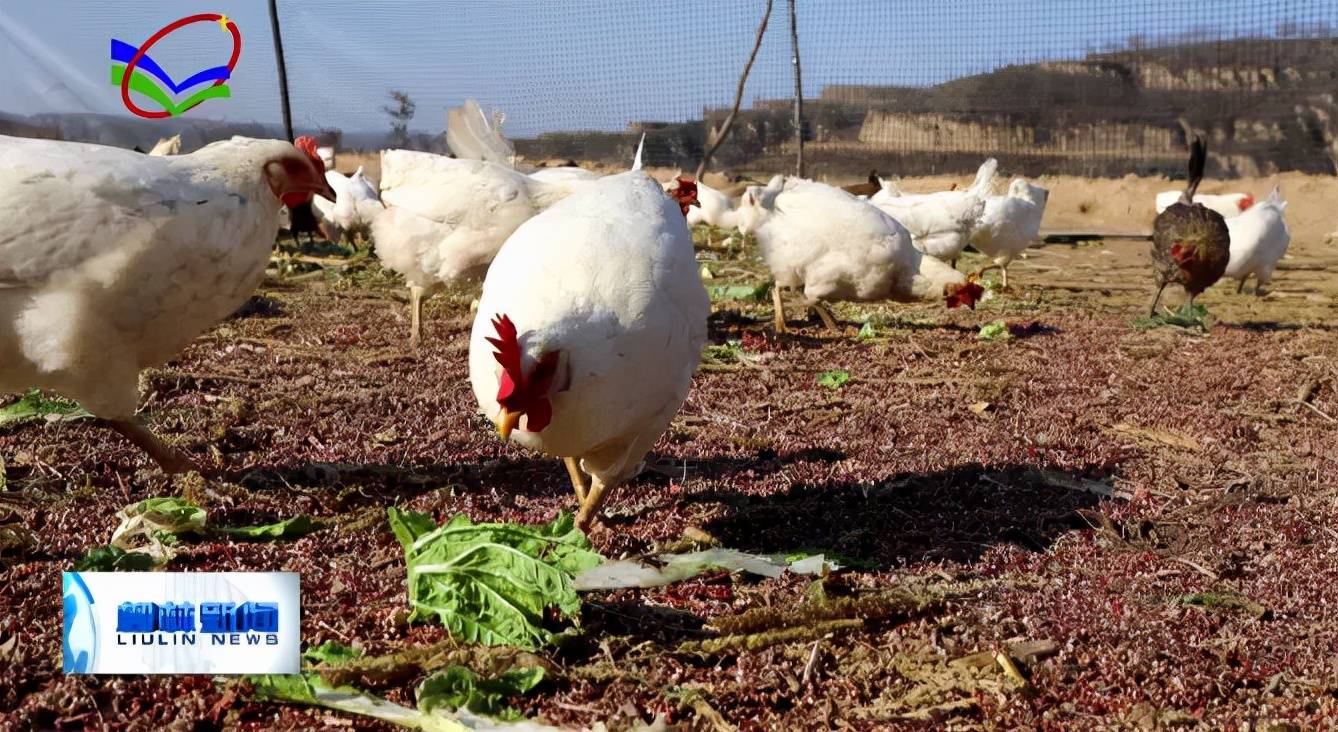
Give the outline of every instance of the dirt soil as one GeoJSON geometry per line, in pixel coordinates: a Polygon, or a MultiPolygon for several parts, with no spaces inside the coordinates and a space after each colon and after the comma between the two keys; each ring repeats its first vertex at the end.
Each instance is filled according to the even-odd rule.
{"type": "MultiPolygon", "coordinates": [[[[713,575],[664,588],[586,594],[580,639],[540,655],[550,679],[516,704],[527,716],[574,728],[633,729],[657,716],[692,730],[959,729],[1320,729],[1338,717],[1338,249],[1323,240],[1333,228],[1334,181],[1281,176],[1295,243],[1264,298],[1220,284],[1200,298],[1213,315],[1207,330],[1133,328],[1151,292],[1145,241],[1038,247],[1012,270],[1013,291],[996,293],[977,309],[841,304],[844,333],[829,333],[791,302],[792,337],[770,336],[770,302],[718,301],[710,323],[713,343],[739,340],[742,356],[711,359],[656,454],[666,474],[650,471],[615,495],[593,542],[607,557],[647,551],[694,536],[752,552],[824,551],[848,567],[824,580],[713,575]],[[1003,319],[1020,334],[1001,343],[978,340],[979,327],[1003,319]],[[746,625],[739,612],[772,609],[746,640],[726,632],[746,625]],[[828,369],[847,369],[851,380],[836,390],[817,383],[828,369]],[[874,337],[855,337],[867,319],[874,337]]],[[[335,639],[379,655],[449,641],[438,626],[408,624],[403,553],[385,523],[386,506],[504,521],[542,522],[575,505],[563,465],[502,443],[476,408],[466,377],[470,290],[431,300],[422,350],[408,349],[406,300],[397,278],[372,263],[278,257],[275,273],[244,311],[202,336],[183,356],[143,377],[145,416],[155,430],[222,475],[211,481],[166,478],[120,438],[85,421],[34,423],[1,430],[0,558],[0,729],[383,729],[382,724],[329,711],[248,701],[244,685],[205,677],[79,677],[60,674],[60,573],[112,533],[118,508],[147,497],[185,492],[208,507],[211,523],[239,525],[307,513],[332,525],[303,539],[252,543],[212,540],[183,544],[171,570],[288,570],[302,573],[304,646],[335,639]]],[[[1150,201],[1162,180],[1052,181],[1052,228],[1136,229],[1150,222],[1150,201]]],[[[763,281],[755,249],[702,230],[700,256],[721,284],[763,281]]],[[[410,707],[420,673],[354,683],[410,707]]],[[[1205,187],[1266,195],[1270,180],[1205,187]]]]}

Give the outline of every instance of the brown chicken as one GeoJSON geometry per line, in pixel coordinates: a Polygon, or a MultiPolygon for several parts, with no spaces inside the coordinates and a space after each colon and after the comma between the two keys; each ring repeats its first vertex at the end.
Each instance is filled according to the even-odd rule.
{"type": "Polygon", "coordinates": [[[1222,277],[1230,259],[1230,235],[1224,219],[1219,213],[1192,201],[1203,175],[1206,159],[1206,144],[1197,136],[1192,144],[1188,166],[1188,184],[1180,199],[1157,216],[1154,222],[1152,259],[1158,287],[1151,306],[1151,314],[1155,314],[1157,305],[1166,286],[1172,283],[1180,283],[1189,295],[1191,305],[1196,296],[1222,277]]]}
{"type": "Polygon", "coordinates": [[[871,171],[865,183],[854,184],[842,187],[842,189],[851,194],[857,196],[861,195],[868,196],[872,196],[882,190],[881,182],[876,170],[871,171]]]}

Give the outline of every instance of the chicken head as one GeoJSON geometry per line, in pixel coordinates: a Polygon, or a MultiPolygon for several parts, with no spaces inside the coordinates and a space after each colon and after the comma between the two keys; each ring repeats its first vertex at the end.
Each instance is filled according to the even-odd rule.
{"type": "Polygon", "coordinates": [[[506,440],[518,426],[522,416],[526,417],[525,431],[540,432],[551,422],[553,409],[548,395],[558,368],[559,354],[553,351],[543,353],[535,362],[528,373],[523,369],[521,349],[516,326],[506,314],[499,314],[491,321],[497,336],[485,339],[494,347],[494,357],[502,367],[496,400],[502,409],[494,421],[500,436],[506,440]]]}
{"type": "Polygon", "coordinates": [[[289,208],[308,202],[316,193],[334,202],[336,195],[325,178],[325,167],[318,152],[315,139],[308,136],[301,136],[294,143],[297,153],[284,155],[266,162],[263,169],[266,180],[272,192],[289,208]]]}

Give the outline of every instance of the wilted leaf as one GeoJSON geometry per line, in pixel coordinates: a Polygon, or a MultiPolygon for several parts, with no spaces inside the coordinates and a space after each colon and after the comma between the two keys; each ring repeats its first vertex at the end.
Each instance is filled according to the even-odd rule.
{"type": "Polygon", "coordinates": [[[708,288],[708,292],[712,301],[725,301],[729,300],[759,302],[764,301],[769,297],[772,285],[771,281],[753,285],[721,285],[708,288]]]}
{"type": "Polygon", "coordinates": [[[496,677],[488,679],[481,678],[471,670],[462,666],[455,666],[427,677],[417,688],[417,707],[424,712],[432,712],[439,709],[452,710],[463,709],[508,720],[518,719],[521,715],[519,711],[507,705],[507,698],[524,694],[532,690],[543,680],[545,673],[543,667],[513,668],[496,677]]]}
{"type": "Polygon", "coordinates": [[[205,531],[206,511],[188,499],[173,497],[159,497],[146,499],[125,507],[116,516],[121,520],[110,541],[111,546],[133,553],[139,553],[151,557],[154,564],[162,564],[170,560],[176,553],[169,546],[176,544],[180,536],[186,534],[202,535],[205,531]]]}
{"type": "Polygon", "coordinates": [[[1135,328],[1143,330],[1165,326],[1172,326],[1184,328],[1196,328],[1200,330],[1205,330],[1205,322],[1208,312],[1204,305],[1197,303],[1192,304],[1188,302],[1177,311],[1164,310],[1149,317],[1144,317],[1134,320],[1133,324],[1135,328]]]}
{"type": "Polygon", "coordinates": [[[574,525],[572,515],[563,513],[551,524],[532,526],[498,523],[474,523],[464,514],[437,528],[427,515],[390,508],[387,520],[405,550],[411,619],[437,618],[459,641],[489,645],[513,645],[533,650],[551,641],[554,634],[543,625],[545,612],[554,607],[562,617],[573,619],[579,616],[580,600],[571,584],[574,574],[599,564],[603,559],[591,549],[588,540],[574,525]]]}
{"type": "Polygon", "coordinates": [[[999,320],[982,326],[978,334],[978,340],[983,341],[991,341],[1004,340],[1010,338],[1011,334],[1005,321],[999,320]]]}
{"type": "Polygon", "coordinates": [[[839,389],[849,382],[851,377],[848,371],[839,369],[834,369],[821,373],[816,381],[820,385],[834,390],[839,389]]]}
{"type": "Polygon", "coordinates": [[[969,405],[969,409],[974,413],[981,416],[992,410],[994,405],[989,402],[980,401],[969,405]]]}
{"type": "Polygon", "coordinates": [[[871,321],[866,321],[861,327],[857,334],[857,338],[861,340],[869,340],[877,337],[877,330],[871,321]]]}
{"type": "Polygon", "coordinates": [[[810,553],[773,557],[751,554],[732,549],[715,548],[706,550],[675,554],[660,554],[656,556],[609,561],[582,572],[574,579],[574,585],[579,591],[605,590],[634,587],[641,588],[662,586],[693,577],[708,571],[719,570],[742,572],[770,578],[779,578],[787,570],[800,574],[818,574],[824,570],[833,571],[840,568],[838,564],[830,562],[823,553],[810,553]]]}
{"type": "Polygon", "coordinates": [[[281,702],[324,707],[349,714],[365,716],[403,727],[428,732],[465,732],[482,729],[503,732],[510,730],[529,732],[552,730],[556,732],[557,728],[528,721],[521,721],[514,723],[494,722],[463,709],[454,713],[439,709],[430,713],[405,707],[364,691],[348,686],[331,687],[317,674],[309,672],[303,674],[250,676],[243,678],[252,686],[252,700],[281,702]]]}
{"type": "Polygon", "coordinates": [[[0,408],[0,427],[12,424],[17,424],[34,419],[43,419],[60,421],[81,419],[92,416],[75,402],[58,396],[45,396],[40,390],[32,389],[27,392],[17,401],[0,408]]]}
{"type": "Polygon", "coordinates": [[[740,341],[736,340],[730,340],[723,344],[709,344],[703,350],[702,359],[704,363],[725,364],[730,364],[738,362],[743,351],[740,341]]]}
{"type": "Polygon", "coordinates": [[[328,641],[319,645],[308,648],[302,655],[303,660],[308,663],[335,666],[342,664],[362,656],[362,651],[334,641],[328,641]]]}
{"type": "Polygon", "coordinates": [[[147,554],[136,552],[127,552],[119,547],[102,545],[93,547],[86,555],[78,560],[74,566],[74,571],[90,571],[94,572],[117,571],[146,571],[152,569],[155,563],[153,558],[147,554]]]}
{"type": "Polygon", "coordinates": [[[321,529],[323,525],[305,515],[299,515],[294,517],[270,524],[239,527],[215,527],[212,532],[240,539],[258,540],[263,539],[300,538],[321,529]]]}
{"type": "Polygon", "coordinates": [[[700,278],[704,280],[710,279],[714,279],[714,275],[709,267],[706,263],[702,263],[699,270],[700,278]]]}

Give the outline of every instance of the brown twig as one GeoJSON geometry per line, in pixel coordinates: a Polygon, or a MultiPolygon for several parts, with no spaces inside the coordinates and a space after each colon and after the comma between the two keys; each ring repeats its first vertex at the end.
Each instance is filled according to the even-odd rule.
{"type": "Polygon", "coordinates": [[[1338,420],[1324,412],[1307,401],[1298,400],[1295,402],[1315,413],[1315,414],[1332,423],[1338,423],[1338,420]]]}
{"type": "Polygon", "coordinates": [[[1018,667],[1006,651],[1000,651],[995,654],[995,660],[1009,678],[1019,685],[1025,687],[1028,683],[1026,679],[1021,673],[1018,667]]]}
{"type": "Polygon", "coordinates": [[[773,0],[767,0],[765,11],[757,31],[754,45],[739,80],[732,109],[720,128],[709,133],[710,143],[705,151],[694,176],[696,180],[701,180],[712,156],[731,130],[738,113],[747,80],[759,50],[772,10],[773,0]]]}

